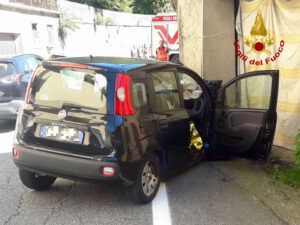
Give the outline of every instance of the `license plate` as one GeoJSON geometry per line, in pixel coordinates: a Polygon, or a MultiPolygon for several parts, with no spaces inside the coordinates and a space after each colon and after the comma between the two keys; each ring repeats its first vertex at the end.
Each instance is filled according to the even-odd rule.
{"type": "Polygon", "coordinates": [[[70,142],[78,144],[82,144],[83,138],[84,136],[82,131],[79,131],[73,128],[69,128],[57,126],[46,126],[42,125],[40,128],[40,131],[39,136],[44,138],[51,139],[59,141],[63,141],[70,142]]]}

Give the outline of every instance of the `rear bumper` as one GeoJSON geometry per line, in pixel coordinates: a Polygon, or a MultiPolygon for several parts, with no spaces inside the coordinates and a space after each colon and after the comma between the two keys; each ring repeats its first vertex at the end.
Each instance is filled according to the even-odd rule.
{"type": "Polygon", "coordinates": [[[13,146],[18,150],[18,159],[14,158],[14,162],[18,168],[30,171],[39,173],[44,175],[48,175],[58,177],[75,180],[113,180],[121,178],[120,171],[118,163],[114,162],[106,162],[92,159],[66,155],[58,154],[24,147],[20,145],[13,146]],[[114,167],[115,171],[113,176],[104,176],[102,173],[102,167],[109,166],[114,167]]]}
{"type": "Polygon", "coordinates": [[[13,101],[5,102],[0,102],[0,120],[9,119],[16,119],[18,112],[18,111],[20,108],[24,103],[24,101],[20,100],[11,100],[13,101]]]}

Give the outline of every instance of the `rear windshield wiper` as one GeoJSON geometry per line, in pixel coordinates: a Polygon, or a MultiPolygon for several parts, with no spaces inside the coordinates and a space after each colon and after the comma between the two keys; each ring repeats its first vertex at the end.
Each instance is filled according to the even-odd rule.
{"type": "Polygon", "coordinates": [[[85,106],[77,104],[76,104],[69,102],[64,102],[61,104],[61,108],[75,109],[80,110],[84,109],[98,111],[98,109],[96,108],[85,106]]]}

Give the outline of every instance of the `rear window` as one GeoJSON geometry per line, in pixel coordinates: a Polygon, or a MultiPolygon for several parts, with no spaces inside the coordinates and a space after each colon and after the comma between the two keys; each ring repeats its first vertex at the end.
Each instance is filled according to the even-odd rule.
{"type": "Polygon", "coordinates": [[[92,70],[87,70],[67,68],[52,67],[51,69],[40,67],[37,71],[36,75],[32,84],[32,89],[29,101],[35,104],[48,106],[61,108],[64,104],[85,107],[105,113],[107,112],[106,100],[107,80],[105,75],[92,70]]]}
{"type": "Polygon", "coordinates": [[[16,74],[16,69],[14,65],[15,64],[9,63],[2,63],[1,61],[0,66],[0,77],[4,77],[4,76],[16,74]]]}

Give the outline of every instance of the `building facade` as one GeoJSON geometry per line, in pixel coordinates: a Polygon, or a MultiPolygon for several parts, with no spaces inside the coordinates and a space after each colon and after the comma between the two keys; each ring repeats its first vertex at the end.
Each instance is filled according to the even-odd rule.
{"type": "Polygon", "coordinates": [[[7,57],[18,54],[28,53],[32,53],[47,57],[47,48],[58,49],[60,48],[57,32],[58,32],[59,22],[59,12],[58,12],[55,0],[38,0],[34,1],[30,0],[2,0],[0,3],[0,57],[7,57]]]}

